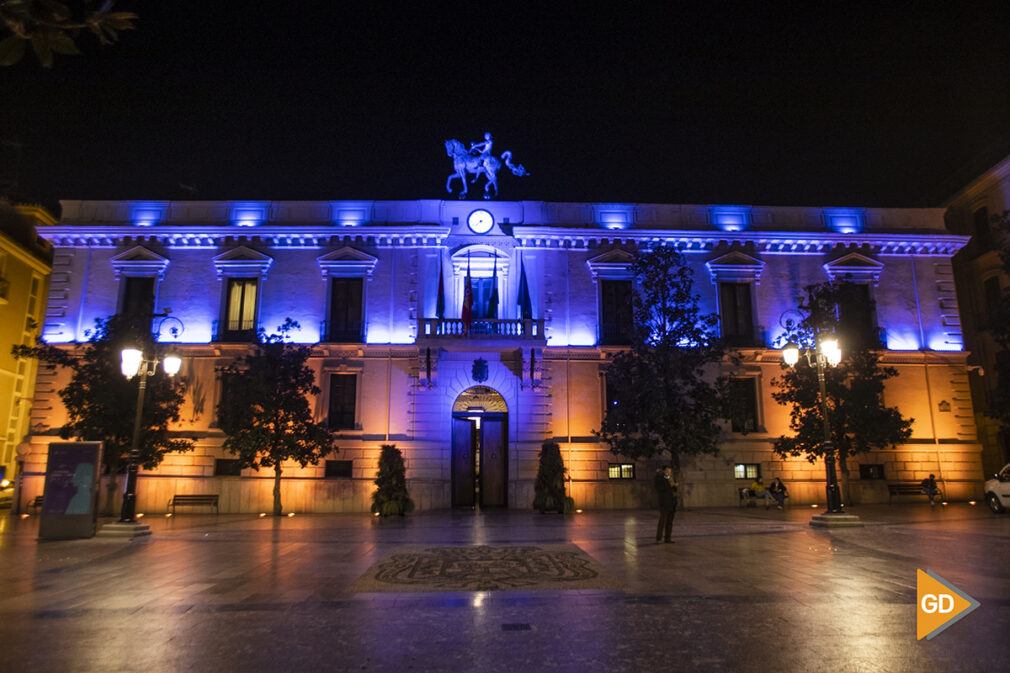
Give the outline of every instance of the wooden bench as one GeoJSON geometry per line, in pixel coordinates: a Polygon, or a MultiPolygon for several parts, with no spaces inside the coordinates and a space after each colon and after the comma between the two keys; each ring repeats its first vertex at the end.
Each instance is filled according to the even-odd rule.
{"type": "Polygon", "coordinates": [[[32,510],[35,514],[41,509],[44,503],[44,495],[39,495],[26,504],[26,508],[32,510]]]}
{"type": "MultiPolygon", "coordinates": [[[[777,507],[779,503],[774,498],[767,500],[764,498],[760,498],[752,494],[749,487],[740,487],[738,490],[738,506],[742,508],[745,507],[755,507],[760,503],[765,505],[766,509],[774,506],[777,507]]],[[[783,506],[789,497],[788,492],[783,499],[783,506]]]]}
{"type": "Polygon", "coordinates": [[[213,506],[218,514],[218,508],[219,494],[175,494],[168,502],[167,507],[174,516],[176,507],[181,506],[213,506]]]}
{"type": "MultiPolygon", "coordinates": [[[[889,495],[889,505],[895,495],[925,495],[921,482],[892,482],[887,484],[889,495]]],[[[941,490],[938,485],[936,496],[941,502],[945,499],[941,490]]]]}

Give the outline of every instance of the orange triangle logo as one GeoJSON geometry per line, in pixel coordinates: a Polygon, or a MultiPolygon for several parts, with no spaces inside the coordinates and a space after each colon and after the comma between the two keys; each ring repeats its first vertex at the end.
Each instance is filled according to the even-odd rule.
{"type": "Polygon", "coordinates": [[[931,639],[979,607],[980,603],[932,571],[917,569],[917,605],[916,610],[917,620],[917,640],[924,638],[931,639]]]}

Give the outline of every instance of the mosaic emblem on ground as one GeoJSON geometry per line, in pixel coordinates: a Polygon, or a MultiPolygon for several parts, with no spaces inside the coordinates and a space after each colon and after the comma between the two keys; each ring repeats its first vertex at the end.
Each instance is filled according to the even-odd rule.
{"type": "Polygon", "coordinates": [[[369,569],[350,589],[359,592],[477,591],[585,589],[618,589],[617,584],[594,560],[574,545],[540,545],[536,546],[486,546],[399,548],[369,569]]]}

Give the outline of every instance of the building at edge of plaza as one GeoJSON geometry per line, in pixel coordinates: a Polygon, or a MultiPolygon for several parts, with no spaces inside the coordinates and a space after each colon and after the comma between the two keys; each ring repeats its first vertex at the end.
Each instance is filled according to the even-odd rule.
{"type": "Polygon", "coordinates": [[[52,263],[53,253],[50,243],[37,235],[37,226],[54,225],[57,221],[41,206],[15,205],[0,199],[0,418],[3,424],[0,428],[0,471],[3,479],[13,480],[20,451],[28,447],[21,443],[28,433],[32,399],[38,365],[36,360],[15,358],[11,352],[11,345],[33,345],[42,323],[52,263]]]}
{"type": "MultiPolygon", "coordinates": [[[[215,407],[223,391],[214,370],[245,351],[254,328],[273,330],[288,317],[301,323],[294,340],[316,345],[311,364],[322,392],[313,402],[314,413],[338,432],[337,451],[316,466],[284,468],[283,501],[286,509],[319,512],[368,510],[381,443],[394,443],[404,452],[411,495],[421,509],[478,506],[530,507],[540,444],[551,437],[560,443],[576,505],[588,508],[651,506],[654,463],[623,460],[594,439],[606,401],[605,365],[624,341],[631,288],[628,264],[638,252],[660,245],[678,246],[690,262],[703,309],[720,314],[724,334],[743,357],[735,388],[750,408],[744,427],[727,425],[719,454],[686,463],[683,488],[687,506],[731,505],[754,475],[783,477],[796,504],[824,501],[824,464],[774,457],[770,442],[788,431],[788,411],[771,399],[772,380],[782,371],[776,341],[805,286],[831,279],[851,281],[877,303],[875,312],[855,307],[864,327],[886,345],[883,361],[901,373],[887,384],[885,402],[915,420],[909,443],[850,461],[854,502],[887,502],[887,482],[937,475],[952,500],[978,497],[982,474],[951,260],[969,238],[946,232],[941,208],[915,209],[414,200],[407,201],[269,202],[63,201],[60,222],[40,229],[56,250],[44,338],[55,345],[84,342],[95,317],[170,309],[186,326],[179,340],[190,388],[176,432],[197,442],[194,452],[170,456],[155,470],[141,470],[138,511],[160,512],[174,493],[219,493],[222,512],[268,511],[272,475],[241,469],[221,448],[224,437],[215,422],[215,407]],[[467,334],[460,319],[467,273],[474,295],[473,326],[467,334]],[[495,283],[500,297],[496,319],[490,303],[495,283]],[[445,307],[439,318],[440,273],[445,307]]],[[[67,380],[67,372],[41,373],[33,413],[27,499],[41,491],[47,446],[67,418],[56,393],[67,380]]]]}
{"type": "Polygon", "coordinates": [[[955,255],[954,262],[966,344],[971,370],[970,382],[985,474],[992,475],[1010,460],[1010,431],[1001,428],[998,420],[990,415],[991,397],[998,380],[995,366],[999,349],[994,337],[993,330],[1001,296],[1010,290],[1010,279],[1005,270],[997,245],[997,233],[990,219],[1010,210],[1010,156],[1007,156],[955,193],[946,203],[948,228],[955,233],[970,236],[970,241],[955,255]]]}

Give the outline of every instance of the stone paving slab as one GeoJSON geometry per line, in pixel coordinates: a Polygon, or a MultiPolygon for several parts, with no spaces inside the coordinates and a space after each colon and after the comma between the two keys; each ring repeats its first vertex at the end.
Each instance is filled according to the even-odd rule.
{"type": "Polygon", "coordinates": [[[960,504],[939,510],[901,505],[853,508],[866,522],[864,529],[812,530],[809,510],[701,510],[678,513],[672,545],[654,545],[656,512],[644,511],[591,512],[569,517],[521,512],[429,512],[383,521],[363,515],[322,515],[277,519],[238,515],[181,515],[172,519],[150,518],[154,535],[136,540],[36,541],[37,520],[0,519],[0,671],[39,671],[536,671],[972,671],[1007,670],[1010,657],[1010,518],[960,504]],[[400,546],[434,545],[574,544],[604,567],[619,589],[418,593],[353,593],[351,586],[368,568],[400,546]],[[915,568],[931,569],[982,602],[982,607],[931,641],[915,641],[915,568]]]}

